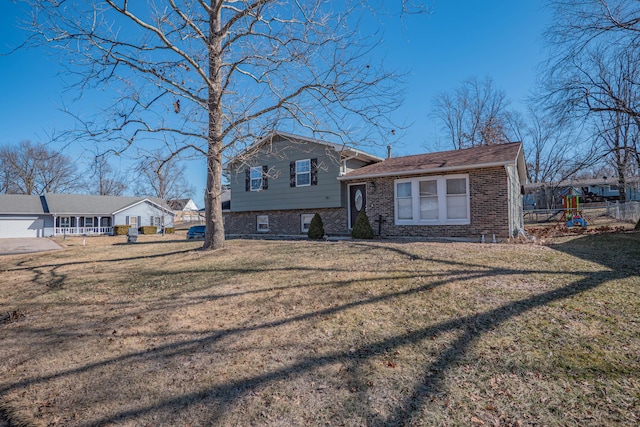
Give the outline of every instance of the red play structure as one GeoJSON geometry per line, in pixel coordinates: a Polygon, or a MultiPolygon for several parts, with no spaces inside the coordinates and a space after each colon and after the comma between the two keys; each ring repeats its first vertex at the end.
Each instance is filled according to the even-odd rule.
{"type": "Polygon", "coordinates": [[[582,194],[580,190],[570,186],[561,196],[564,212],[563,219],[567,227],[579,226],[583,227],[587,227],[588,223],[583,217],[582,211],[580,208],[580,203],[579,198],[582,194]]]}

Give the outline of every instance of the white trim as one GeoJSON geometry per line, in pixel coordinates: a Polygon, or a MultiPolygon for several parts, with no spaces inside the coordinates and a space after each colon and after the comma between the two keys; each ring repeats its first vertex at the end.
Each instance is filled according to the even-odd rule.
{"type": "Polygon", "coordinates": [[[394,205],[394,221],[395,225],[470,225],[470,205],[469,174],[450,175],[426,176],[395,180],[393,185],[394,191],[393,203],[394,205]],[[466,218],[462,219],[447,219],[447,180],[451,179],[465,179],[466,203],[466,218]],[[434,220],[420,219],[420,202],[419,181],[437,181],[438,209],[438,219],[434,220]],[[402,183],[411,183],[411,195],[412,219],[402,219],[398,218],[397,195],[397,185],[402,183]]]}
{"type": "Polygon", "coordinates": [[[250,167],[249,176],[249,187],[250,191],[254,192],[261,191],[263,186],[263,170],[262,166],[257,166],[253,167],[250,167]],[[257,180],[259,178],[252,178],[252,174],[255,170],[260,176],[259,181],[260,179],[260,183],[258,187],[254,189],[253,186],[253,180],[257,180]]]}
{"type": "Polygon", "coordinates": [[[310,230],[309,229],[304,227],[305,223],[304,218],[307,217],[309,218],[308,224],[310,225],[310,223],[314,216],[314,214],[302,214],[300,215],[301,227],[301,231],[302,233],[306,233],[310,230]]]}
{"type": "Polygon", "coordinates": [[[295,179],[296,187],[300,187],[311,186],[312,176],[311,177],[312,168],[311,159],[302,159],[300,160],[296,160],[295,163],[295,179]],[[309,166],[308,171],[298,172],[298,163],[308,163],[309,166]],[[299,184],[298,179],[299,174],[300,175],[308,175],[309,179],[307,184],[299,184]]]}
{"type": "Polygon", "coordinates": [[[264,233],[268,233],[269,231],[269,219],[268,215],[257,215],[256,218],[256,228],[257,232],[264,233]],[[266,228],[261,229],[259,225],[266,225],[266,228]]]}

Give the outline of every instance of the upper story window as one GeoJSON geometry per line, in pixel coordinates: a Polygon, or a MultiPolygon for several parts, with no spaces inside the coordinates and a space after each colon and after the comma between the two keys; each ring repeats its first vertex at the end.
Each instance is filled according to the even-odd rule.
{"type": "Polygon", "coordinates": [[[259,191],[268,189],[268,172],[269,170],[267,164],[262,166],[252,167],[245,169],[245,191],[259,191]]]}
{"type": "Polygon", "coordinates": [[[307,186],[311,185],[311,163],[309,158],[304,160],[300,160],[296,161],[296,186],[298,187],[303,186],[307,186]]]}
{"type": "Polygon", "coordinates": [[[250,172],[250,191],[258,191],[262,189],[262,167],[251,167],[250,172]]]}
{"type": "Polygon", "coordinates": [[[448,175],[434,177],[416,178],[396,180],[395,185],[395,224],[400,225],[442,225],[451,224],[462,225],[470,223],[468,175],[448,175]]]}
{"type": "Polygon", "coordinates": [[[290,162],[290,187],[300,187],[317,185],[318,180],[317,173],[318,168],[317,165],[317,159],[304,159],[290,162]]]}

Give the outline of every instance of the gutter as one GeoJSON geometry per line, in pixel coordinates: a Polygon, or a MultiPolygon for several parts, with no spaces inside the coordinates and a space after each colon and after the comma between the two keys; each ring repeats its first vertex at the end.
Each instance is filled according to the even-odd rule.
{"type": "Polygon", "coordinates": [[[514,164],[513,160],[507,162],[503,162],[479,164],[463,166],[440,167],[427,169],[417,169],[405,171],[387,172],[349,176],[347,175],[336,178],[341,181],[347,181],[349,180],[364,179],[393,176],[402,176],[442,172],[448,172],[472,169],[478,169],[492,167],[506,166],[514,164]]]}

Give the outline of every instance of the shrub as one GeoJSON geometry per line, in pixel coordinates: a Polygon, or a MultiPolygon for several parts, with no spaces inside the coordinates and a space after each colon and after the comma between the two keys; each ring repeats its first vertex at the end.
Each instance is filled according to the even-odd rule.
{"type": "Polygon", "coordinates": [[[157,227],[155,226],[140,226],[138,230],[140,234],[149,234],[154,235],[152,234],[157,234],[157,227]]]}
{"type": "Polygon", "coordinates": [[[309,226],[308,235],[309,239],[315,239],[317,240],[322,239],[325,233],[323,225],[323,221],[317,212],[312,219],[309,226]]]}
{"type": "Polygon", "coordinates": [[[113,228],[113,234],[114,236],[123,235],[127,235],[129,229],[129,225],[115,225],[113,228]]]}
{"type": "Polygon", "coordinates": [[[355,223],[352,229],[351,234],[352,237],[358,239],[373,239],[374,235],[367,215],[363,208],[358,215],[355,223]]]}
{"type": "Polygon", "coordinates": [[[164,231],[166,235],[167,234],[174,234],[175,232],[175,228],[173,227],[165,227],[164,231]]]}

